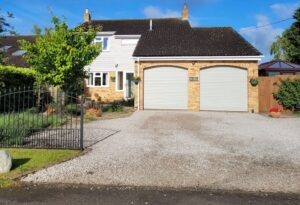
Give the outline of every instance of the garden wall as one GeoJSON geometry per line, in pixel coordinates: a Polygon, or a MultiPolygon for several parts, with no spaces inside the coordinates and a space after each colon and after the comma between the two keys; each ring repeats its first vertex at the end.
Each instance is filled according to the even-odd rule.
{"type": "Polygon", "coordinates": [[[262,112],[269,112],[270,109],[274,107],[279,108],[283,110],[283,107],[280,105],[276,99],[274,99],[273,93],[276,93],[279,89],[281,82],[281,80],[284,80],[288,78],[292,80],[298,78],[299,78],[299,76],[279,75],[278,76],[266,77],[259,77],[259,111],[262,112]]]}

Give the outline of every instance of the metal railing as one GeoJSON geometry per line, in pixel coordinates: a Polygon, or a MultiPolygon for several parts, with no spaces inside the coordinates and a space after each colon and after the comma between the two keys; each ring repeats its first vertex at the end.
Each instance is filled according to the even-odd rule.
{"type": "Polygon", "coordinates": [[[59,149],[83,149],[83,114],[84,116],[83,100],[78,98],[76,95],[66,93],[60,90],[54,88],[50,89],[32,88],[16,88],[14,89],[2,90],[0,93],[0,147],[36,148],[59,149]]]}

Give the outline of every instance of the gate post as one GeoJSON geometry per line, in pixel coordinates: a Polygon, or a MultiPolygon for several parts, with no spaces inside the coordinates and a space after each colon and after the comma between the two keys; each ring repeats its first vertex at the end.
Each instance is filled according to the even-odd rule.
{"type": "Polygon", "coordinates": [[[83,150],[84,149],[83,140],[84,135],[83,133],[84,129],[83,131],[84,127],[83,123],[84,121],[84,98],[82,97],[80,101],[81,110],[80,121],[80,150],[83,150]]]}

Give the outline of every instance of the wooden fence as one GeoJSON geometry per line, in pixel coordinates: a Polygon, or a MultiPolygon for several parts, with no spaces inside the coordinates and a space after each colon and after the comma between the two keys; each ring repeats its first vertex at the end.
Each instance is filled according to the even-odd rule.
{"type": "Polygon", "coordinates": [[[292,80],[298,78],[299,78],[299,76],[279,75],[280,76],[266,77],[259,77],[259,111],[262,112],[269,112],[270,109],[274,107],[278,108],[283,109],[283,108],[274,97],[273,94],[277,92],[279,89],[281,82],[281,80],[287,79],[288,78],[292,80]]]}

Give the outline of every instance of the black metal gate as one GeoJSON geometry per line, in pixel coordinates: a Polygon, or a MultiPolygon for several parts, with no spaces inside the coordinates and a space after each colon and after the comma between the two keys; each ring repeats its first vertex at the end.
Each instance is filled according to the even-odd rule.
{"type": "Polygon", "coordinates": [[[83,118],[84,114],[83,101],[84,100],[73,94],[67,93],[55,88],[46,89],[36,88],[20,88],[16,89],[11,89],[0,92],[0,147],[11,148],[9,147],[28,148],[64,149],[83,149],[83,118]]]}

